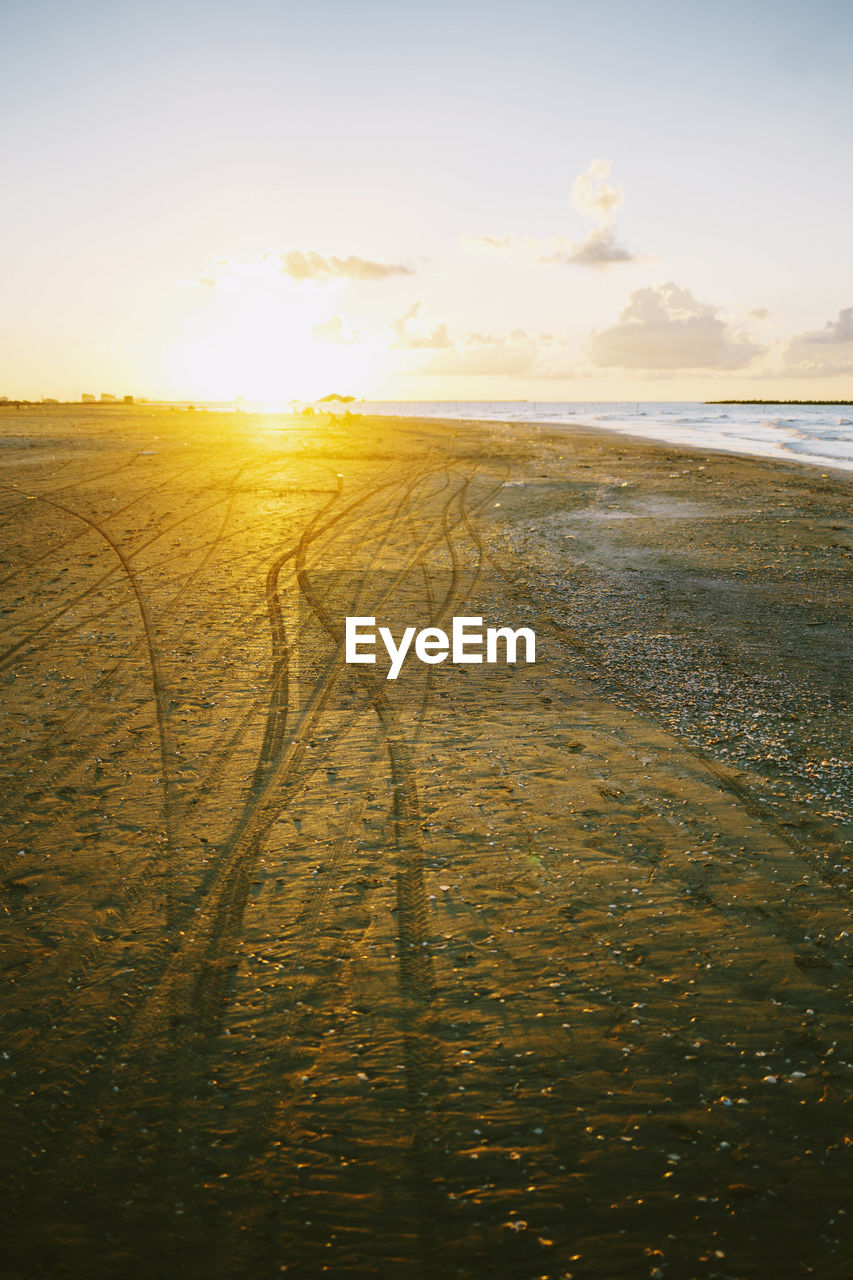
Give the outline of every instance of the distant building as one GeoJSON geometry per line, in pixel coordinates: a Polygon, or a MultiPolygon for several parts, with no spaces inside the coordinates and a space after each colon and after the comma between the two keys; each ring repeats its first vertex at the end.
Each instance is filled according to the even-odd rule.
{"type": "Polygon", "coordinates": [[[88,393],[83,393],[81,397],[81,403],[95,403],[96,399],[95,395],[88,393]]]}
{"type": "Polygon", "coordinates": [[[99,399],[101,403],[116,403],[118,399],[114,395],[107,393],[100,393],[99,399]]]}
{"type": "Polygon", "coordinates": [[[125,395],[123,398],[123,403],[126,405],[134,405],[134,395],[125,395]]]}

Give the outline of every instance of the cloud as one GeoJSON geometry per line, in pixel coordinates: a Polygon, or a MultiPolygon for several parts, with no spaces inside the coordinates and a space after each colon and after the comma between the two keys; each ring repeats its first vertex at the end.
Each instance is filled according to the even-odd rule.
{"type": "Polygon", "coordinates": [[[402,264],[391,264],[350,255],[345,258],[324,255],[315,251],[289,250],[274,255],[282,273],[296,281],[342,279],[357,281],[374,281],[397,275],[412,275],[412,268],[402,264]]]}
{"type": "Polygon", "coordinates": [[[581,241],[572,242],[563,237],[556,240],[556,251],[538,259],[543,262],[564,265],[576,265],[600,270],[619,264],[639,261],[638,256],[618,240],[615,225],[616,212],[624,202],[624,193],[622,185],[607,182],[612,167],[609,162],[596,158],[573,182],[569,203],[580,213],[598,224],[581,241]]]}
{"type": "Polygon", "coordinates": [[[541,261],[566,265],[577,265],[600,269],[605,269],[613,264],[638,261],[638,257],[624,245],[620,244],[612,227],[601,227],[593,229],[581,242],[566,245],[562,240],[561,246],[555,254],[545,257],[541,261]]]}
{"type": "Polygon", "coordinates": [[[616,211],[624,202],[624,193],[622,184],[611,184],[606,181],[611,171],[612,165],[608,162],[595,157],[590,164],[575,180],[571,189],[570,204],[583,215],[605,224],[609,224],[613,221],[616,211]]]}
{"type": "Polygon", "coordinates": [[[444,349],[452,346],[451,341],[445,324],[440,324],[431,330],[412,331],[408,324],[418,316],[421,305],[419,301],[412,304],[407,311],[390,325],[392,332],[396,335],[396,339],[391,345],[393,349],[444,349]]]}
{"type": "Polygon", "coordinates": [[[803,376],[829,376],[853,373],[853,307],[840,310],[836,319],[826,323],[822,329],[800,333],[791,338],[783,352],[783,364],[786,372],[803,376]]]}
{"type": "Polygon", "coordinates": [[[329,320],[314,325],[311,329],[312,336],[322,341],[338,345],[350,345],[360,342],[359,335],[353,330],[345,332],[343,318],[339,315],[333,315],[329,320]]]}
{"type": "MultiPolygon", "coordinates": [[[[609,162],[596,158],[575,178],[570,195],[570,204],[581,214],[598,224],[580,241],[572,242],[563,236],[552,240],[553,250],[542,252],[548,247],[532,237],[524,237],[518,243],[538,257],[539,262],[604,269],[617,264],[639,261],[636,254],[619,241],[616,234],[615,217],[625,198],[622,185],[607,182],[612,167],[609,162]]],[[[463,245],[476,252],[505,253],[516,244],[516,239],[510,232],[502,235],[468,234],[462,236],[463,245]]]]}
{"type": "Polygon", "coordinates": [[[236,261],[222,256],[193,279],[178,281],[183,285],[216,288],[223,285],[239,287],[247,281],[270,280],[283,275],[298,283],[310,280],[324,282],[335,280],[346,280],[358,282],[381,280],[390,276],[414,274],[407,265],[380,262],[351,255],[346,257],[324,255],[314,251],[288,250],[284,251],[271,251],[251,260],[236,261]]]}
{"type": "Polygon", "coordinates": [[[434,349],[427,362],[416,369],[419,374],[447,376],[484,376],[545,378],[564,378],[573,376],[577,371],[575,365],[567,362],[565,339],[549,333],[534,335],[516,328],[507,334],[491,334],[471,331],[460,334],[458,338],[441,349],[434,349]]]}
{"type": "Polygon", "coordinates": [[[853,308],[845,308],[840,311],[836,320],[827,322],[823,329],[804,333],[796,336],[791,340],[806,345],[833,345],[853,342],[853,308]]]}
{"type": "Polygon", "coordinates": [[[719,318],[716,308],[700,302],[688,291],[671,283],[643,288],[631,293],[629,303],[613,327],[593,333],[590,344],[590,355],[594,364],[604,367],[618,367],[627,369],[676,371],[706,369],[742,369],[764,352],[763,348],[719,318]]]}
{"type": "Polygon", "coordinates": [[[462,241],[465,246],[476,251],[495,252],[504,252],[512,246],[513,238],[510,232],[500,236],[485,234],[466,234],[462,235],[462,241]]]}
{"type": "Polygon", "coordinates": [[[210,266],[194,277],[188,279],[180,278],[178,283],[182,286],[189,287],[196,287],[215,288],[225,279],[233,276],[239,271],[239,267],[226,257],[221,257],[210,266]]]}
{"type": "Polygon", "coordinates": [[[445,376],[519,376],[523,374],[530,374],[535,365],[536,353],[528,344],[517,342],[486,345],[471,345],[436,354],[418,373],[445,376]]]}

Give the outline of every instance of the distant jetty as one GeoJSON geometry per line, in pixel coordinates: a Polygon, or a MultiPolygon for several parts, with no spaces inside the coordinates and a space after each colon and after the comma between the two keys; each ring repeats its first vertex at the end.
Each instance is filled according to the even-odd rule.
{"type": "Polygon", "coordinates": [[[703,403],[711,405],[754,405],[775,406],[779,405],[796,406],[810,405],[821,406],[841,406],[850,407],[853,403],[853,399],[841,400],[770,400],[756,399],[750,400],[729,399],[725,400],[711,400],[703,403]]]}

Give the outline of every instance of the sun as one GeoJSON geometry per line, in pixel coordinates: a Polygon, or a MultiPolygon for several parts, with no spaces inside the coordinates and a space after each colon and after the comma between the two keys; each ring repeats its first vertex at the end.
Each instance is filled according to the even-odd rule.
{"type": "Polygon", "coordinates": [[[298,285],[262,274],[248,274],[227,280],[199,293],[195,307],[188,309],[162,351],[164,370],[176,396],[209,401],[233,401],[237,399],[271,408],[285,408],[294,400],[311,401],[331,392],[361,395],[369,388],[375,370],[378,353],[374,345],[357,341],[335,314],[330,291],[305,282],[298,285]]]}

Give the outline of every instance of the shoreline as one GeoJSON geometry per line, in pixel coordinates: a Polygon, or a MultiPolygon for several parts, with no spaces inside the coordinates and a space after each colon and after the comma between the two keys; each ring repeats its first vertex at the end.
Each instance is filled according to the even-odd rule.
{"type": "MultiPolygon", "coordinates": [[[[625,429],[621,426],[578,420],[538,420],[529,418],[509,418],[505,416],[444,418],[418,414],[396,416],[383,413],[375,416],[391,421],[455,424],[464,423],[471,427],[512,426],[572,431],[577,430],[600,431],[608,435],[689,450],[786,463],[835,472],[848,477],[853,471],[853,457],[842,461],[817,455],[812,458],[785,452],[781,445],[776,449],[769,445],[765,450],[744,447],[733,442],[729,447],[715,439],[707,443],[701,440],[670,439],[665,436],[625,429]]],[[[237,421],[256,418],[288,420],[293,417],[316,421],[364,417],[370,420],[372,411],[348,410],[339,412],[314,405],[299,413],[270,409],[251,409],[220,405],[210,407],[186,403],[171,405],[164,402],[143,402],[129,407],[120,403],[47,405],[26,401],[19,406],[0,404],[0,413],[25,411],[50,412],[94,413],[95,419],[137,413],[191,413],[195,415],[233,416],[237,421]]],[[[709,406],[726,404],[761,407],[784,406],[784,402],[713,402],[701,402],[709,406]]],[[[844,407],[845,402],[789,402],[793,407],[797,404],[820,406],[824,404],[844,407]]],[[[690,402],[690,408],[698,407],[699,402],[690,402]]],[[[681,402],[659,402],[676,406],[681,402]]],[[[528,403],[519,401],[510,403],[517,405],[528,403]]],[[[616,402],[600,402],[601,406],[616,402]]],[[[464,402],[433,402],[459,404],[464,402]]]]}
{"type": "MultiPolygon", "coordinates": [[[[799,465],[815,468],[820,467],[849,475],[853,470],[853,457],[841,463],[818,456],[813,458],[800,457],[780,451],[773,451],[769,448],[764,451],[732,445],[728,447],[717,442],[688,441],[628,430],[620,426],[611,426],[578,420],[562,421],[543,419],[539,421],[533,419],[519,418],[508,420],[504,417],[443,419],[414,415],[394,420],[407,421],[415,420],[427,422],[464,422],[469,425],[506,425],[549,428],[569,431],[580,429],[603,432],[609,435],[660,444],[666,447],[721,453],[749,458],[783,462],[792,461],[799,465]]],[[[363,416],[371,416],[368,410],[363,416]]]]}
{"type": "Polygon", "coordinates": [[[807,473],[812,473],[819,467],[836,474],[839,479],[853,483],[853,461],[846,467],[777,454],[766,454],[707,445],[670,441],[637,433],[624,432],[619,429],[581,421],[569,423],[541,422],[524,419],[508,421],[502,418],[488,419],[393,418],[389,416],[388,421],[403,423],[419,422],[425,427],[437,424],[450,429],[459,425],[476,428],[486,426],[493,428],[509,428],[523,427],[532,430],[550,430],[560,434],[573,432],[597,434],[609,439],[627,440],[641,446],[658,446],[662,449],[682,450],[691,455],[704,453],[729,458],[742,458],[748,462],[804,468],[807,473]]]}

